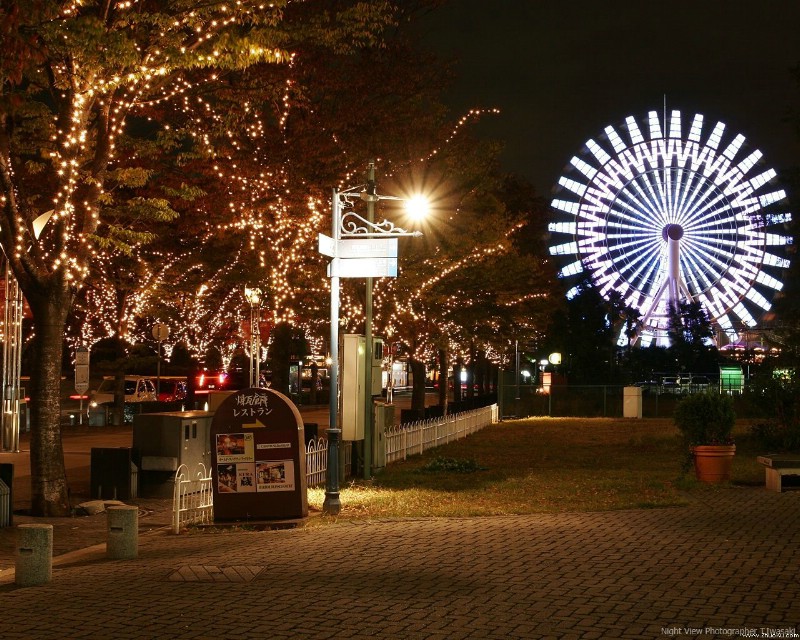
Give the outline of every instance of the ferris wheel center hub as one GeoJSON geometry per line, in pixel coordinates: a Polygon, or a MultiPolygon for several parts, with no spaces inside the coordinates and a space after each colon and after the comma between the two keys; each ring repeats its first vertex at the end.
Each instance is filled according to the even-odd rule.
{"type": "Polygon", "coordinates": [[[670,240],[677,241],[681,239],[684,233],[683,229],[680,225],[676,224],[668,224],[663,228],[662,235],[665,240],[670,240]]]}

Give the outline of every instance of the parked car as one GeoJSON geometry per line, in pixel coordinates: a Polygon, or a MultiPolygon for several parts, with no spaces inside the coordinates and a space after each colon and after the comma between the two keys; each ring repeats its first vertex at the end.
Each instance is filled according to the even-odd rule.
{"type": "Polygon", "coordinates": [[[677,395],[682,392],[681,385],[679,377],[675,376],[676,377],[663,377],[661,384],[661,393],[666,394],[673,394],[677,395]]]}
{"type": "Polygon", "coordinates": [[[186,399],[187,393],[187,383],[185,378],[162,378],[156,381],[159,391],[158,396],[158,400],[162,402],[178,402],[186,399]]]}
{"type": "Polygon", "coordinates": [[[642,388],[642,395],[647,395],[651,393],[655,393],[657,394],[660,390],[660,386],[658,382],[654,380],[647,381],[642,381],[638,382],[633,385],[642,388]]]}
{"type": "Polygon", "coordinates": [[[195,387],[197,391],[202,392],[210,390],[228,390],[233,388],[231,383],[233,382],[232,377],[228,374],[224,372],[214,372],[202,371],[197,376],[195,382],[195,387]]]}
{"type": "MultiPolygon", "coordinates": [[[[128,375],[124,379],[124,403],[131,403],[156,401],[157,397],[155,385],[150,377],[128,375]]],[[[94,407],[104,404],[112,404],[114,401],[114,394],[116,382],[114,376],[105,376],[97,390],[91,392],[89,406],[94,407]]]]}

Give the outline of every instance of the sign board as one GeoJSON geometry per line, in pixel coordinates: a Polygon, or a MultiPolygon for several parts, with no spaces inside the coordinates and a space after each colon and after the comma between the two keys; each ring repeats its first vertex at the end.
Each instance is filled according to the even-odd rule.
{"type": "Polygon", "coordinates": [[[366,238],[364,239],[343,239],[338,242],[338,257],[343,258],[397,258],[398,254],[398,242],[397,238],[366,238]]]}
{"type": "Polygon", "coordinates": [[[306,468],[303,421],[295,405],[284,395],[272,389],[248,388],[231,395],[222,402],[216,412],[211,425],[212,470],[215,520],[234,521],[307,517],[306,468]]]}
{"type": "Polygon", "coordinates": [[[336,254],[336,241],[329,236],[320,233],[318,236],[318,252],[323,255],[330,257],[334,257],[336,254]]]}
{"type": "Polygon", "coordinates": [[[154,325],[152,331],[153,338],[160,342],[166,340],[169,336],[169,328],[166,324],[158,322],[154,325]]]}
{"type": "Polygon", "coordinates": [[[83,395],[89,390],[89,350],[85,347],[80,347],[76,350],[75,361],[75,389],[78,394],[83,395]]]}
{"type": "Polygon", "coordinates": [[[318,241],[318,252],[329,257],[350,258],[398,258],[398,238],[348,238],[337,241],[327,235],[319,234],[318,241]]]}
{"type": "Polygon", "coordinates": [[[398,263],[397,258],[335,258],[328,266],[328,277],[337,276],[341,278],[393,277],[397,277],[398,267],[398,263]]]}

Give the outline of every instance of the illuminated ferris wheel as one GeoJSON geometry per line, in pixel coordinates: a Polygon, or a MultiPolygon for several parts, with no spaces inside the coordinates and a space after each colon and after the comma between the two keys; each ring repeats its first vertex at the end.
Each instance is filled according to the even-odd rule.
{"type": "MultiPolygon", "coordinates": [[[[668,120],[651,111],[641,127],[633,117],[626,118],[622,134],[609,125],[600,141],[588,140],[580,157],[573,157],[551,203],[557,218],[548,227],[556,240],[549,252],[565,260],[560,277],[589,275],[603,296],[617,290],[626,304],[638,310],[642,324],[637,337],[645,347],[654,342],[665,345],[669,306],[684,301],[700,301],[715,325],[734,343],[742,330],[756,326],[758,318],[771,308],[771,298],[782,289],[781,274],[789,265],[785,249],[793,241],[784,231],[792,215],[781,208],[787,194],[774,185],[776,172],[760,165],[761,151],[747,151],[744,136],[725,137],[725,125],[719,121],[709,132],[703,132],[704,115],[696,114],[686,129],[679,111],[672,111],[668,120]]],[[[577,285],[567,293],[571,299],[578,291],[577,285]]],[[[627,343],[627,337],[620,335],[620,344],[627,343]]]]}

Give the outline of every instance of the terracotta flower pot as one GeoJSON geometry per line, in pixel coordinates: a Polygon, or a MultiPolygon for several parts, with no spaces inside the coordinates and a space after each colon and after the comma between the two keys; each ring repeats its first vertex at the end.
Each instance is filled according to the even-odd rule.
{"type": "Polygon", "coordinates": [[[721,483],[730,481],[732,468],[733,458],[736,449],[735,445],[705,445],[692,447],[696,477],[699,481],[707,483],[721,483]]]}

